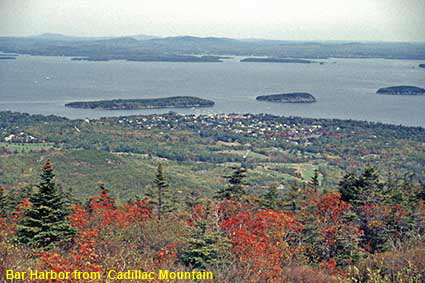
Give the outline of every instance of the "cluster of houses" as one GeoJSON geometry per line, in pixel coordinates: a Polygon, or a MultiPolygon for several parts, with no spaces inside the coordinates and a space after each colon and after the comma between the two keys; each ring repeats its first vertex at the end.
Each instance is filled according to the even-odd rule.
{"type": "Polygon", "coordinates": [[[195,131],[208,130],[213,130],[222,132],[235,134],[243,136],[269,140],[283,140],[296,143],[301,142],[305,143],[312,139],[318,138],[327,132],[320,124],[308,123],[300,123],[297,118],[285,117],[281,117],[265,114],[220,114],[198,115],[180,115],[173,112],[168,114],[143,116],[125,117],[118,118],[118,123],[127,126],[134,128],[145,129],[184,130],[191,130],[195,131]]]}
{"type": "Polygon", "coordinates": [[[10,134],[5,137],[4,138],[4,142],[11,143],[33,143],[38,142],[37,138],[27,133],[23,132],[18,132],[20,133],[10,134]]]}

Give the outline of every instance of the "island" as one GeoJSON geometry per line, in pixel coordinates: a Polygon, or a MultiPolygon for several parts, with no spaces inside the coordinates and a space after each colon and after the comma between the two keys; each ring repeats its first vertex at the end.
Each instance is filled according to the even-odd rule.
{"type": "Polygon", "coordinates": [[[257,95],[256,100],[260,101],[264,101],[282,103],[311,103],[316,102],[316,98],[312,95],[308,93],[300,92],[293,92],[295,93],[290,93],[274,94],[270,95],[258,96],[257,95]]]}
{"type": "Polygon", "coordinates": [[[98,62],[116,60],[121,60],[137,62],[195,62],[205,62],[209,63],[214,62],[222,62],[221,58],[222,59],[226,59],[229,57],[217,56],[204,56],[182,55],[166,55],[144,54],[130,55],[109,55],[81,57],[72,57],[71,60],[76,61],[85,61],[98,62]]]}
{"type": "Polygon", "coordinates": [[[242,62],[250,62],[269,63],[299,63],[304,64],[317,63],[319,62],[308,60],[302,59],[298,59],[278,58],[273,58],[267,57],[269,58],[245,58],[239,61],[242,62]]]}
{"type": "Polygon", "coordinates": [[[0,56],[0,60],[14,60],[17,58],[14,56],[0,56]]]}
{"type": "Polygon", "coordinates": [[[425,68],[425,64],[419,64],[420,69],[421,68],[425,68]]]}
{"type": "Polygon", "coordinates": [[[394,87],[390,87],[382,88],[378,89],[376,93],[380,94],[397,95],[421,95],[425,94],[425,89],[423,88],[412,86],[392,86],[394,87]]]}
{"type": "Polygon", "coordinates": [[[142,99],[119,99],[109,100],[91,101],[73,102],[65,104],[65,107],[89,109],[117,110],[128,110],[149,109],[172,108],[181,108],[204,107],[211,107],[216,103],[213,101],[196,97],[188,96],[175,96],[173,97],[158,98],[142,99]]]}

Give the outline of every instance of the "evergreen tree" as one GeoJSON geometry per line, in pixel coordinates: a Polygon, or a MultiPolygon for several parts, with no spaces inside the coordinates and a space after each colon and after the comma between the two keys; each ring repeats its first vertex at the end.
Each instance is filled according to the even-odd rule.
{"type": "Polygon", "coordinates": [[[187,246],[183,251],[179,253],[179,258],[182,263],[192,268],[201,269],[206,269],[210,265],[223,263],[223,257],[224,251],[230,249],[231,244],[221,233],[214,230],[209,220],[210,212],[210,208],[208,204],[205,218],[196,222],[191,237],[185,240],[187,246]]]}
{"type": "Polygon", "coordinates": [[[264,209],[277,209],[278,207],[278,195],[277,186],[274,184],[270,186],[267,191],[261,198],[261,208],[264,209]]]}
{"type": "Polygon", "coordinates": [[[3,203],[4,207],[3,210],[3,214],[7,216],[11,215],[18,207],[22,202],[23,200],[31,195],[32,188],[30,186],[26,186],[18,191],[16,190],[10,190],[6,195],[3,190],[3,198],[4,196],[3,203]]]}
{"type": "Polygon", "coordinates": [[[238,166],[239,167],[231,167],[234,171],[232,175],[228,176],[224,176],[224,178],[228,179],[228,183],[226,187],[218,191],[217,194],[216,198],[220,200],[237,200],[237,201],[241,200],[242,196],[246,195],[247,194],[244,187],[245,186],[244,179],[245,177],[246,179],[246,169],[242,167],[238,166]]]}
{"type": "Polygon", "coordinates": [[[24,216],[17,226],[17,236],[20,243],[30,246],[39,248],[48,249],[60,242],[65,243],[70,242],[76,231],[70,225],[67,219],[69,212],[65,204],[66,202],[62,192],[58,190],[54,180],[53,166],[48,159],[43,168],[41,176],[41,183],[37,186],[38,190],[30,196],[31,207],[26,211],[24,216]]]}
{"type": "Polygon", "coordinates": [[[6,194],[5,196],[5,191],[3,187],[0,187],[0,217],[5,217],[7,213],[7,208],[8,204],[6,194]]]}
{"type": "Polygon", "coordinates": [[[314,172],[314,174],[311,178],[308,184],[310,188],[311,188],[315,191],[317,191],[318,188],[320,184],[319,181],[319,174],[318,169],[315,169],[314,172]]]}
{"type": "Polygon", "coordinates": [[[356,176],[355,174],[349,173],[344,176],[342,181],[339,184],[339,190],[341,194],[341,199],[354,205],[360,205],[366,203],[376,203],[382,201],[384,196],[384,184],[379,181],[379,176],[375,168],[371,167],[366,167],[360,176],[356,176]]]}
{"type": "Polygon", "coordinates": [[[186,198],[185,203],[187,208],[192,212],[194,207],[201,203],[200,198],[200,194],[194,190],[192,190],[188,196],[186,198]]]}
{"type": "Polygon", "coordinates": [[[301,190],[297,181],[293,180],[290,185],[290,188],[285,190],[285,192],[282,197],[282,208],[289,211],[296,212],[298,211],[300,207],[300,203],[302,195],[301,190]]]}
{"type": "Polygon", "coordinates": [[[154,182],[154,188],[146,193],[150,200],[150,203],[156,206],[157,212],[157,217],[159,221],[164,213],[170,212],[174,210],[176,204],[172,202],[176,201],[172,197],[169,190],[169,185],[164,175],[163,170],[162,163],[158,164],[156,175],[154,182]]]}

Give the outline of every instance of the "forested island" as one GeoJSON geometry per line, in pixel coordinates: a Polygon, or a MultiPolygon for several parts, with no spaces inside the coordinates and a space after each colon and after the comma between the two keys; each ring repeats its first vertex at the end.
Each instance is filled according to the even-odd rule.
{"type": "Polygon", "coordinates": [[[311,103],[316,102],[316,100],[314,96],[308,93],[300,92],[295,92],[293,93],[286,93],[269,95],[259,96],[256,97],[256,100],[260,101],[264,101],[282,103],[311,103]]]}
{"type": "Polygon", "coordinates": [[[317,62],[309,60],[302,59],[280,58],[243,58],[245,59],[241,59],[240,62],[250,62],[269,63],[299,63],[304,64],[317,63],[317,62]]]}
{"type": "Polygon", "coordinates": [[[144,99],[117,99],[111,100],[89,101],[73,102],[65,104],[66,107],[89,109],[121,110],[151,109],[168,108],[180,108],[203,107],[211,107],[216,103],[213,101],[204,99],[196,97],[186,96],[175,96],[173,97],[158,98],[144,99]]]}
{"type": "Polygon", "coordinates": [[[376,93],[380,94],[397,95],[421,95],[425,94],[425,89],[423,88],[412,86],[394,86],[392,87],[382,88],[378,89],[376,93]]]}
{"type": "Polygon", "coordinates": [[[14,60],[17,58],[14,56],[0,56],[0,60],[14,60]]]}
{"type": "Polygon", "coordinates": [[[167,55],[145,54],[137,54],[133,55],[106,55],[100,56],[78,57],[74,57],[70,60],[77,61],[89,61],[96,62],[100,61],[121,60],[143,62],[222,62],[221,59],[225,59],[228,57],[212,56],[203,56],[181,55],[167,55]]]}

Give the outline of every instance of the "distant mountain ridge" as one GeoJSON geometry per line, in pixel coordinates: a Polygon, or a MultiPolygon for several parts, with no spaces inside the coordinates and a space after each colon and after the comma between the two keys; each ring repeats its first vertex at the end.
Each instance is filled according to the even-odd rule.
{"type": "Polygon", "coordinates": [[[329,58],[374,58],[397,59],[425,60],[425,43],[400,43],[378,42],[344,42],[265,40],[258,39],[252,40],[244,40],[220,37],[173,36],[169,37],[159,37],[141,34],[129,36],[111,37],[93,37],[71,36],[55,33],[47,33],[39,35],[20,37],[0,36],[0,52],[10,53],[52,56],[87,57],[111,59],[124,59],[133,58],[142,55],[159,57],[163,56],[188,55],[225,55],[267,57],[274,58],[324,59],[329,58]]]}

